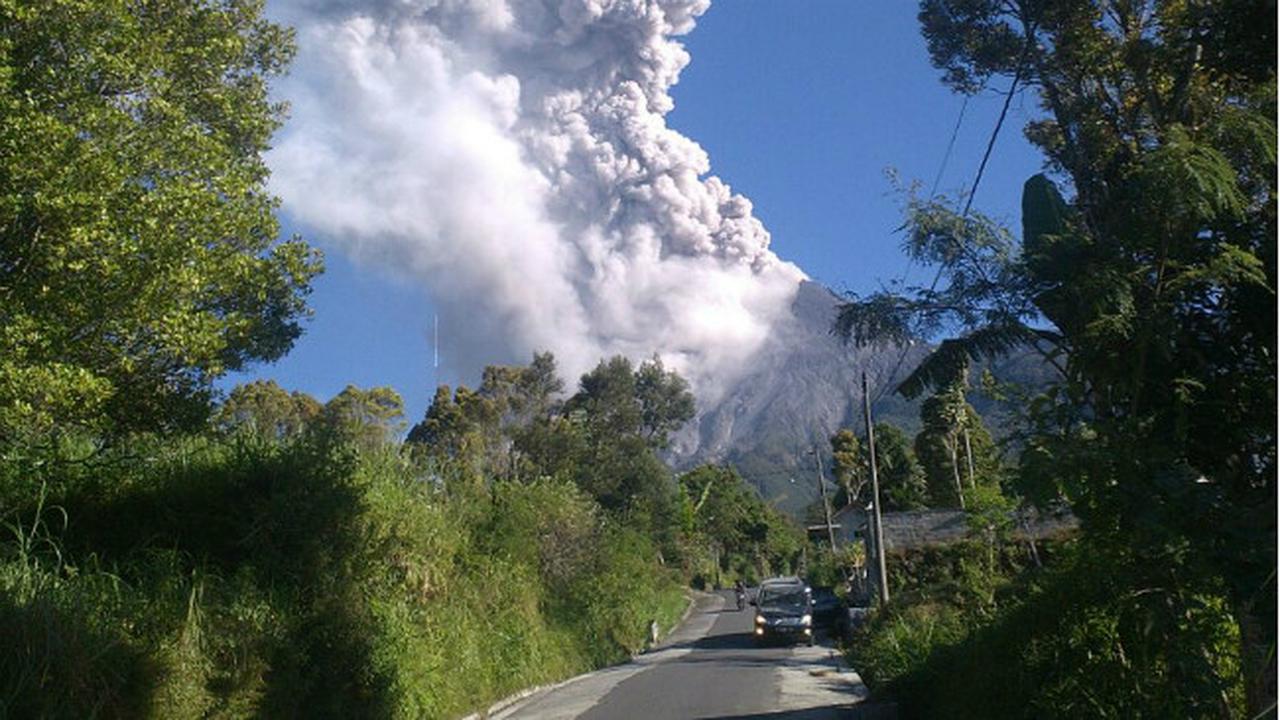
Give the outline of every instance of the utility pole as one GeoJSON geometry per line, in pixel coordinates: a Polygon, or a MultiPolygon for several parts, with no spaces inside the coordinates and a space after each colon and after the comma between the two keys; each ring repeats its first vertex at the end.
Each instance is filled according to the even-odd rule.
{"type": "Polygon", "coordinates": [[[972,447],[970,439],[970,435],[967,426],[962,426],[962,431],[966,449],[966,454],[969,484],[971,489],[976,489],[974,464],[972,447]]]}
{"type": "Polygon", "coordinates": [[[832,553],[835,554],[837,550],[836,542],[833,529],[831,508],[826,490],[821,461],[820,453],[817,447],[814,447],[813,451],[817,473],[817,480],[823,504],[827,532],[832,553]]]}
{"type": "Polygon", "coordinates": [[[872,419],[866,372],[862,372],[862,386],[864,398],[864,414],[867,432],[873,496],[872,500],[874,525],[873,530],[875,542],[877,565],[877,584],[881,606],[887,606],[889,597],[882,525],[876,454],[872,419]]]}

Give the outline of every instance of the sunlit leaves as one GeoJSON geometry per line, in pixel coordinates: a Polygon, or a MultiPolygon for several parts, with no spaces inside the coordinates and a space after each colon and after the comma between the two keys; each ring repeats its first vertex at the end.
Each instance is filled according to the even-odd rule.
{"type": "MultiPolygon", "coordinates": [[[[262,2],[226,0],[131,2],[120,0],[44,0],[36,3],[0,2],[0,273],[0,325],[21,330],[0,336],[0,364],[8,377],[34,377],[44,372],[85,389],[48,390],[34,406],[49,424],[94,424],[101,429],[168,428],[200,421],[213,378],[251,362],[279,358],[299,335],[309,281],[320,269],[318,254],[301,242],[277,243],[276,201],[266,192],[263,154],[282,114],[267,99],[267,77],[282,71],[292,53],[290,33],[262,19],[262,2]],[[80,395],[86,403],[55,401],[80,395]]],[[[0,392],[0,407],[31,404],[32,392],[15,381],[0,392]]],[[[0,435],[17,431],[7,422],[0,435]]]]}
{"type": "MultiPolygon", "coordinates": [[[[1006,263],[989,252],[991,235],[959,213],[909,205],[907,252],[937,268],[938,285],[859,303],[861,314],[889,308],[885,319],[861,318],[851,331],[911,328],[950,336],[900,387],[907,394],[937,386],[982,352],[1030,340],[1062,369],[1062,383],[1032,402],[1018,438],[1022,446],[1020,490],[1038,502],[1067,499],[1084,524],[1090,544],[1131,560],[1129,580],[1178,588],[1153,590],[1151,595],[1228,597],[1240,627],[1253,628],[1233,650],[1243,659],[1253,715],[1275,697],[1255,679],[1274,675],[1276,409],[1276,117],[1274,15],[1261,4],[1231,0],[1198,3],[924,0],[920,19],[933,61],[951,86],[968,93],[991,76],[1018,77],[1033,88],[1043,115],[1028,126],[1027,137],[1044,151],[1051,175],[1029,179],[1023,191],[1023,245],[1006,263]]],[[[1145,601],[1137,616],[1161,628],[1130,642],[1163,668],[1159,681],[1187,689],[1205,676],[1204,649],[1224,640],[1220,629],[1187,628],[1171,605],[1145,601]]],[[[1222,710],[1231,673],[1200,684],[1179,700],[1222,710]]],[[[1103,699],[1134,713],[1125,689],[1103,699]]]]}

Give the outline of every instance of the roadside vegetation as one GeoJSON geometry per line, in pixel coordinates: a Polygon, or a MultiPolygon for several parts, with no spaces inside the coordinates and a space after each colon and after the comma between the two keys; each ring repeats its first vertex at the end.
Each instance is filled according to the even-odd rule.
{"type": "Polygon", "coordinates": [[[967,509],[978,533],[973,544],[891,560],[899,592],[854,639],[852,657],[876,694],[897,701],[905,718],[949,717],[1274,718],[1276,704],[1276,67],[1274,7],[1248,2],[1165,3],[974,2],[924,0],[919,17],[932,60],[952,89],[968,95],[990,88],[1040,101],[1040,113],[1024,132],[1045,154],[1046,172],[1028,179],[1022,195],[1021,242],[1008,228],[970,207],[974,196],[924,197],[908,188],[904,247],[915,262],[937,269],[933,285],[849,299],[835,329],[855,343],[946,337],[897,389],[909,399],[933,392],[925,411],[962,390],[971,366],[1016,351],[1035,350],[1059,375],[1043,393],[1027,398],[1008,444],[1008,469],[969,489],[957,465],[956,411],[935,413],[914,445],[931,493],[967,509]],[[1068,507],[1081,522],[1079,537],[1032,555],[999,528],[1000,507],[1068,507]]]}
{"type": "Polygon", "coordinates": [[[318,715],[336,717],[448,717],[517,689],[621,659],[643,648],[651,620],[668,627],[684,608],[680,574],[661,567],[651,537],[609,517],[573,483],[549,478],[476,487],[453,466],[416,463],[392,443],[367,444],[368,439],[310,428],[298,437],[270,439],[247,433],[179,438],[131,438],[126,448],[47,458],[39,467],[10,465],[5,487],[18,496],[0,571],[1,621],[8,639],[0,672],[1,707],[9,717],[318,715]]]}
{"type": "Polygon", "coordinates": [[[539,355],[530,367],[489,368],[480,390],[443,391],[403,443],[400,400],[392,390],[348,388],[325,404],[265,380],[237,387],[214,412],[207,430],[179,435],[132,434],[104,446],[102,436],[57,434],[47,446],[8,446],[2,484],[9,536],[0,546],[0,626],[11,639],[0,659],[0,710],[7,717],[192,717],[219,716],[448,717],[463,714],[516,690],[616,662],[646,648],[651,622],[668,629],[687,607],[683,588],[790,570],[799,557],[800,534],[723,468],[701,468],[677,480],[654,456],[674,413],[688,412],[683,381],[655,364],[603,363],[567,401],[552,398],[560,390],[550,355],[539,355]],[[673,404],[643,402],[650,390],[673,404]]]}

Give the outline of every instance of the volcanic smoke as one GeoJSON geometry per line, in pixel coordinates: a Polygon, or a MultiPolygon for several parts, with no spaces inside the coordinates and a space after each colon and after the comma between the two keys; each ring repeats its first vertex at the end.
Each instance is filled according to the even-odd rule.
{"type": "Polygon", "coordinates": [[[770,235],[752,213],[751,203],[713,175],[703,148],[665,125],[673,86],[690,57],[676,38],[691,31],[709,0],[287,0],[272,13],[298,28],[299,55],[279,94],[292,105],[291,118],[269,158],[275,190],[296,222],[358,260],[408,275],[427,289],[452,340],[443,351],[452,366],[476,370],[485,363],[526,361],[533,349],[552,349],[569,379],[614,353],[640,359],[656,354],[688,378],[702,401],[713,400],[765,349],[774,323],[786,316],[804,273],[769,250],[770,235]]]}

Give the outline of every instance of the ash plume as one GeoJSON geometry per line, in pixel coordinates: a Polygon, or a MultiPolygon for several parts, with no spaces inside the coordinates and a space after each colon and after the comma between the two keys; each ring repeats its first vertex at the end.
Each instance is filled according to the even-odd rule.
{"type": "Polygon", "coordinates": [[[552,349],[571,379],[605,356],[621,353],[637,360],[656,353],[690,380],[702,401],[714,399],[764,351],[774,323],[786,316],[804,273],[769,250],[769,233],[753,215],[751,203],[713,175],[703,148],[665,125],[673,105],[669,91],[690,58],[675,38],[690,31],[709,0],[288,0],[272,12],[298,29],[299,54],[291,76],[280,84],[281,97],[292,104],[291,118],[270,156],[274,189],[295,221],[355,258],[407,275],[428,289],[451,341],[443,350],[452,366],[473,372],[486,363],[525,360],[533,349],[552,349]]]}

